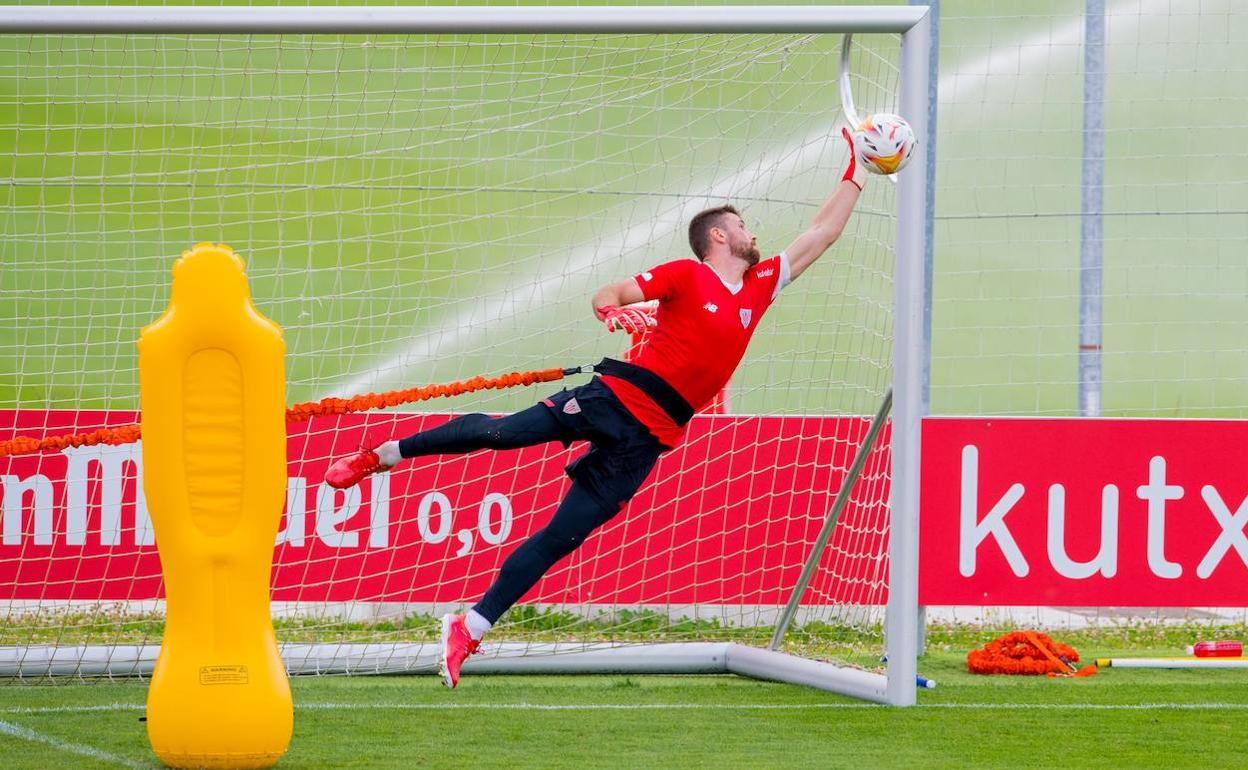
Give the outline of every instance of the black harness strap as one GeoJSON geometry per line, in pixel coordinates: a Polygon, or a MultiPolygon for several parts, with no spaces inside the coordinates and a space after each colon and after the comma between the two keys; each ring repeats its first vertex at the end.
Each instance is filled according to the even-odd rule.
{"type": "Polygon", "coordinates": [[[668,414],[678,426],[684,426],[694,416],[695,410],[676,389],[658,375],[640,366],[607,357],[592,367],[596,373],[617,377],[639,388],[668,414]]]}

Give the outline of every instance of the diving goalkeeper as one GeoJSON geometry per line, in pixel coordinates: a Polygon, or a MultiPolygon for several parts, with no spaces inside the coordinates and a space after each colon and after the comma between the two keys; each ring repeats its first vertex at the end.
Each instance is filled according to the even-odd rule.
{"type": "Polygon", "coordinates": [[[865,183],[866,174],[856,161],[851,134],[841,131],[850,148],[849,164],[836,190],[822,205],[809,228],[778,255],[762,261],[753,235],[736,208],[725,205],[700,212],[689,223],[689,243],[697,259],[667,262],[626,280],[603,287],[592,298],[592,311],[610,332],[656,328],[632,363],[606,359],[594,367],[599,375],[583,386],[566,389],[525,410],[501,418],[469,413],[432,429],[357,452],[331,464],[325,480],[338,489],[352,486],[373,473],[388,471],[403,460],[420,456],[465,453],[480,449],[513,449],[553,441],[589,441],[590,448],[565,469],[572,483],[550,522],[520,545],[504,562],[495,580],[478,603],[462,615],[443,616],[439,670],[447,687],[456,687],[462,665],[494,623],[555,564],[582,544],[589,535],[617,515],[648,477],[661,453],[680,444],[687,422],[726,385],[743,356],[760,319],[785,286],[798,277],[840,237],[865,183]],[[630,305],[649,300],[659,301],[654,314],[630,305]]]}

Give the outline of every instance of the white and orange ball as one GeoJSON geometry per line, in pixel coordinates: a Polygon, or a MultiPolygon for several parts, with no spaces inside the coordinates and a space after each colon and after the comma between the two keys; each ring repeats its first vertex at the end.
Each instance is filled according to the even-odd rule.
{"type": "Polygon", "coordinates": [[[906,120],[895,114],[879,113],[867,117],[854,133],[853,139],[858,161],[871,173],[882,175],[894,174],[906,166],[914,152],[916,140],[913,130],[906,120]]]}

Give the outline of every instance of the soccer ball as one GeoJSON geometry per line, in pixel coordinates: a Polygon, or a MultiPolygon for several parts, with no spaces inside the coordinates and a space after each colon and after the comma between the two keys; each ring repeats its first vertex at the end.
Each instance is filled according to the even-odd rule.
{"type": "Polygon", "coordinates": [[[853,137],[858,161],[871,173],[883,175],[893,174],[905,167],[913,154],[916,141],[912,128],[903,118],[894,114],[879,113],[867,117],[858,128],[853,137]]]}

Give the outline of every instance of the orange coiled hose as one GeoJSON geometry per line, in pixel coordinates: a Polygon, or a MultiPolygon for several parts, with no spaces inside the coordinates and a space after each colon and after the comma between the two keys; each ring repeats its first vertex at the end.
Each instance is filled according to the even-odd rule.
{"type": "Polygon", "coordinates": [[[970,673],[987,674],[1038,675],[1084,677],[1093,675],[1098,672],[1095,666],[1086,666],[1080,670],[1075,665],[1081,658],[1072,647],[1055,641],[1047,635],[1036,631],[1015,631],[1003,635],[989,642],[982,648],[970,651],[967,656],[967,668],[970,673]]]}
{"type": "MultiPolygon", "coordinates": [[[[478,376],[462,381],[377,393],[369,393],[348,398],[326,398],[319,401],[297,404],[287,409],[286,420],[288,424],[306,421],[316,416],[346,414],[396,406],[441,397],[448,397],[488,389],[502,389],[558,380],[572,372],[559,368],[525,372],[514,372],[491,378],[478,376]]],[[[141,432],[139,424],[129,424],[85,433],[52,436],[41,439],[23,436],[0,442],[0,457],[30,454],[42,451],[101,444],[116,445],[131,443],[139,439],[141,432]]]]}

